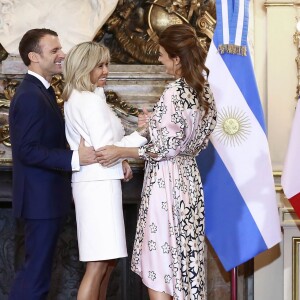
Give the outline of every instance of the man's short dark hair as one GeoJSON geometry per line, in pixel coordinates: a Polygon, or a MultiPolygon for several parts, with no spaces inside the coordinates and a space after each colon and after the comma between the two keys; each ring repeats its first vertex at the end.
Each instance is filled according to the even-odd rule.
{"type": "Polygon", "coordinates": [[[41,49],[39,43],[41,39],[42,38],[46,35],[58,36],[58,34],[54,31],[49,29],[43,28],[39,29],[32,29],[26,32],[22,38],[19,44],[19,52],[21,57],[23,61],[26,66],[29,66],[31,62],[28,56],[29,52],[35,52],[41,54],[41,49]]]}

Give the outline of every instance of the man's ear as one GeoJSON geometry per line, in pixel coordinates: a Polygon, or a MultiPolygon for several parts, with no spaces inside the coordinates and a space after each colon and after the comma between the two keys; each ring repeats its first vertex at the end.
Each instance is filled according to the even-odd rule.
{"type": "Polygon", "coordinates": [[[36,62],[37,64],[38,60],[38,53],[34,52],[29,52],[28,54],[28,58],[31,60],[29,61],[36,62]]]}

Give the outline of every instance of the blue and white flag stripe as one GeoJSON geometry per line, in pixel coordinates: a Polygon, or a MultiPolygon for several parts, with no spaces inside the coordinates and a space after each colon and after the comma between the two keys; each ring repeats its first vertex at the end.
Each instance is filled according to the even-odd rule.
{"type": "Polygon", "coordinates": [[[232,178],[228,172],[221,158],[211,144],[210,144],[206,152],[202,153],[198,162],[204,186],[204,190],[206,218],[206,235],[218,256],[226,271],[228,271],[252,258],[257,254],[267,249],[267,246],[253,218],[232,178]]]}
{"type": "Polygon", "coordinates": [[[198,161],[204,186],[206,217],[206,234],[226,270],[229,270],[254,257],[259,253],[272,247],[281,240],[280,228],[274,183],[267,139],[265,129],[263,114],[250,57],[218,52],[219,45],[225,41],[224,35],[220,41],[220,32],[226,34],[226,30],[222,31],[223,25],[229,23],[229,40],[237,47],[241,45],[247,47],[243,33],[248,25],[248,0],[239,0],[227,1],[228,22],[223,22],[226,14],[221,12],[226,8],[225,0],[217,0],[217,15],[222,14],[222,22],[218,19],[215,35],[210,47],[206,63],[210,71],[209,82],[215,98],[218,115],[216,128],[211,137],[209,148],[200,155],[198,161]],[[236,30],[231,29],[234,25],[236,30]]]}
{"type": "Polygon", "coordinates": [[[235,42],[234,40],[233,44],[241,46],[242,44],[243,38],[242,40],[243,34],[243,28],[244,28],[243,24],[245,21],[245,9],[244,4],[245,6],[245,2],[244,0],[240,0],[239,3],[238,7],[236,31],[235,38],[235,42]]]}
{"type": "MultiPolygon", "coordinates": [[[[223,57],[227,56],[227,60],[230,54],[225,54],[221,57],[216,51],[214,44],[212,42],[211,49],[208,55],[207,64],[210,70],[218,70],[218,72],[211,72],[209,81],[216,100],[217,111],[221,111],[230,107],[234,107],[243,113],[243,116],[247,116],[247,124],[239,124],[240,128],[239,130],[243,130],[243,126],[249,127],[244,141],[232,147],[219,142],[218,131],[214,132],[211,138],[211,142],[218,153],[238,189],[254,220],[266,244],[268,249],[280,241],[278,212],[276,202],[275,187],[273,178],[267,138],[263,129],[256,116],[260,116],[261,122],[262,110],[258,105],[252,107],[253,111],[247,102],[260,104],[260,100],[258,97],[256,84],[251,73],[246,73],[246,77],[239,73],[239,81],[244,80],[244,84],[248,84],[248,89],[244,89],[244,96],[234,78],[229,71],[228,66],[224,61],[223,57]],[[226,83],[221,89],[217,86],[226,78],[226,83]],[[273,217],[275,227],[270,226],[273,217]]],[[[231,59],[230,69],[241,69],[239,62],[231,59]]],[[[249,57],[244,57],[244,65],[251,62],[249,57]]],[[[224,125],[219,123],[218,126],[224,125]]],[[[238,210],[242,207],[237,207],[238,210]]],[[[237,117],[233,115],[231,117],[237,117]]]]}
{"type": "Polygon", "coordinates": [[[249,12],[248,8],[249,0],[236,0],[232,1],[222,0],[216,0],[217,10],[217,22],[223,26],[217,26],[215,30],[215,36],[217,36],[218,42],[217,46],[218,50],[222,53],[226,52],[231,53],[246,55],[247,35],[248,30],[249,12]]]}
{"type": "MultiPolygon", "coordinates": [[[[264,117],[257,86],[256,83],[255,76],[252,64],[250,57],[245,58],[244,56],[236,55],[233,56],[225,54],[220,56],[226,65],[227,70],[231,75],[236,83],[244,98],[251,110],[256,113],[254,115],[257,120],[264,131],[266,131],[264,117]],[[254,88],[250,87],[254,86],[254,88]],[[250,99],[254,99],[253,101],[250,99]]],[[[214,40],[208,55],[209,57],[212,53],[216,48],[214,40]]],[[[249,53],[249,51],[246,52],[249,53]]]]}
{"type": "Polygon", "coordinates": [[[218,0],[216,1],[218,5],[221,5],[222,9],[218,11],[217,12],[217,20],[220,20],[220,22],[223,22],[223,26],[221,27],[216,28],[216,31],[218,35],[221,39],[221,44],[229,44],[229,27],[228,20],[229,22],[228,15],[228,5],[227,1],[218,0]]]}

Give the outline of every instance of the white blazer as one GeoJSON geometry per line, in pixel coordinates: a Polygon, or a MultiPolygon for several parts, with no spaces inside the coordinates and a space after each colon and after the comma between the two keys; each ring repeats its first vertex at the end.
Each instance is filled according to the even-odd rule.
{"type": "MultiPolygon", "coordinates": [[[[126,147],[137,147],[146,143],[147,139],[139,135],[136,131],[129,135],[124,136],[125,132],[122,123],[107,103],[103,88],[98,88],[93,92],[80,92],[74,89],[69,99],[64,104],[64,109],[66,133],[67,140],[70,146],[71,150],[77,150],[79,146],[81,135],[84,139],[87,146],[92,146],[96,149],[106,145],[114,145],[126,147]]],[[[76,182],[100,180],[119,179],[124,178],[121,161],[112,167],[104,167],[97,163],[86,166],[81,166],[79,172],[73,172],[72,178],[72,182],[76,182]]]]}

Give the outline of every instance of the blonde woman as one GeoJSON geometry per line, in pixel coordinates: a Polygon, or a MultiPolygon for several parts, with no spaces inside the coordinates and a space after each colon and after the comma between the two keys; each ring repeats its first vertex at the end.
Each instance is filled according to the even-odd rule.
{"type": "MultiPolygon", "coordinates": [[[[79,172],[72,172],[72,189],[76,213],[78,243],[80,260],[86,262],[86,270],[78,291],[78,300],[91,300],[106,299],[106,291],[109,277],[115,264],[115,259],[127,256],[126,243],[122,208],[121,179],[128,181],[133,175],[127,162],[122,160],[110,167],[104,167],[97,163],[81,168],[79,172]]],[[[124,130],[120,120],[111,109],[107,103],[103,88],[107,80],[110,55],[107,48],[94,42],[86,42],[73,47],[66,57],[63,69],[65,81],[65,87],[63,93],[66,128],[66,135],[71,149],[77,149],[82,136],[88,146],[92,146],[96,149],[107,144],[112,144],[121,146],[139,146],[145,144],[146,140],[136,132],[124,137],[124,130]]]]}

